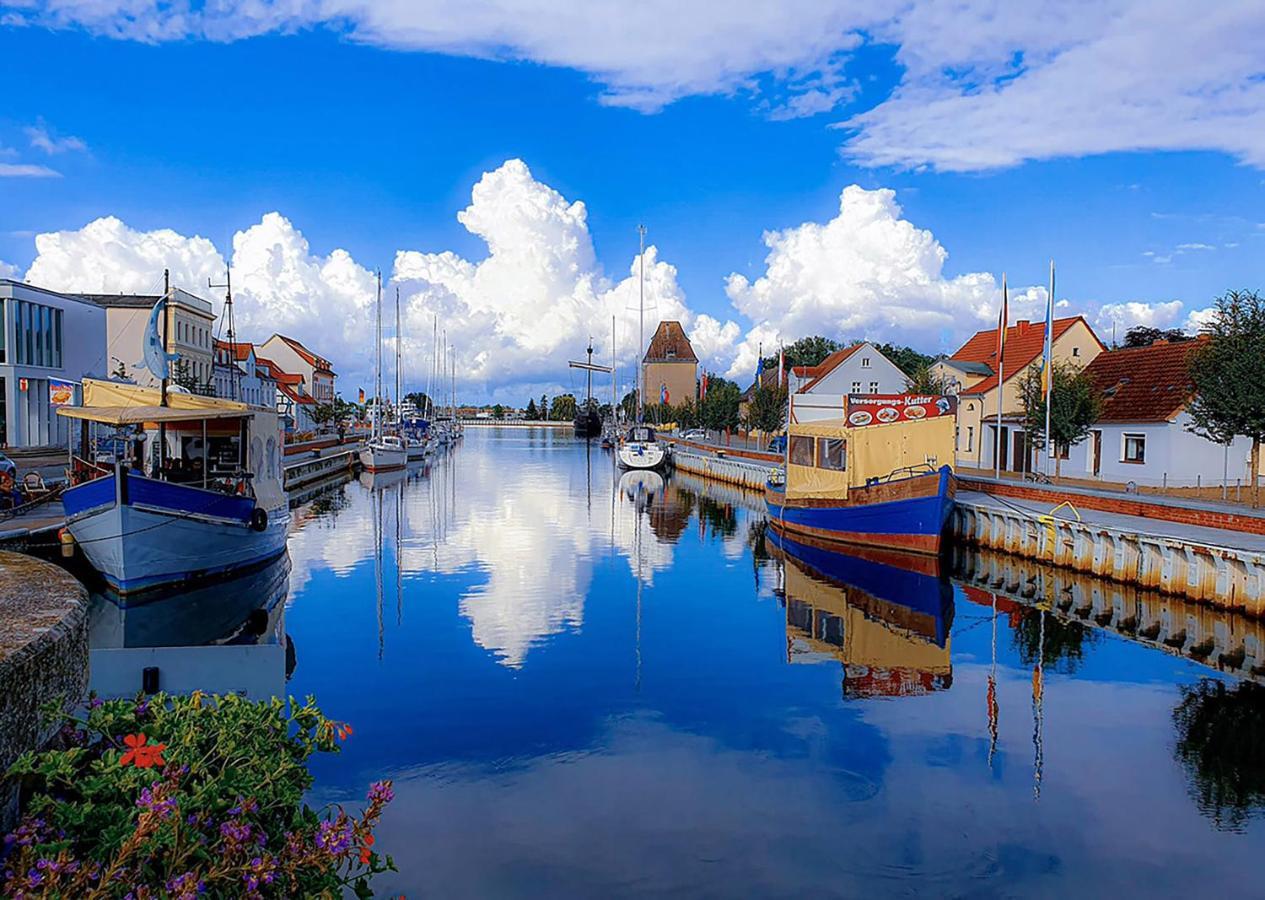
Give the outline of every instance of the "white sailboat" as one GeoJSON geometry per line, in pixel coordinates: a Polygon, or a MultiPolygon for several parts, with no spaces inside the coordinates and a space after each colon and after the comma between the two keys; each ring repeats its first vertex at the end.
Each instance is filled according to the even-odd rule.
{"type": "MultiPolygon", "coordinates": [[[[618,463],[622,468],[632,470],[651,470],[661,468],[666,461],[666,447],[658,441],[652,428],[643,424],[644,366],[640,366],[636,394],[636,421],[621,441],[616,454],[618,463]]],[[[639,225],[640,245],[639,263],[640,269],[639,300],[639,348],[644,346],[644,275],[645,227],[639,225]]]]}
{"type": "Polygon", "coordinates": [[[401,358],[402,324],[400,309],[400,293],[397,285],[395,310],[396,320],[395,360],[396,388],[396,430],[404,444],[407,462],[419,462],[424,460],[429,453],[427,437],[409,433],[403,417],[403,404],[401,358]]]}
{"type": "Polygon", "coordinates": [[[363,467],[371,472],[403,468],[407,461],[407,453],[400,434],[386,434],[382,404],[382,334],[381,311],[381,275],[379,271],[378,277],[376,308],[376,344],[375,389],[371,436],[365,448],[360,451],[360,460],[363,467]]]}

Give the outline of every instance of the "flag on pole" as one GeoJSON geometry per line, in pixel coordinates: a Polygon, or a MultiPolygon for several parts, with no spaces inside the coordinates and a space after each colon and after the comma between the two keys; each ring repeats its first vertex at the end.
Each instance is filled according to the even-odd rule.
{"type": "Polygon", "coordinates": [[[365,402],[365,392],[363,388],[360,388],[358,394],[358,401],[362,406],[365,402]]]}
{"type": "Polygon", "coordinates": [[[1047,298],[1042,368],[1042,393],[1048,400],[1052,384],[1052,351],[1053,329],[1053,264],[1051,264],[1051,290],[1047,298]]]}
{"type": "Polygon", "coordinates": [[[1000,366],[1004,351],[1008,321],[1008,294],[1004,276],[1003,276],[1003,296],[1001,306],[999,312],[999,320],[997,336],[996,355],[1000,370],[1000,366]]]}
{"type": "Polygon", "coordinates": [[[762,344],[760,344],[758,351],[758,359],[755,374],[755,386],[759,386],[764,366],[762,351],[762,344]]]}
{"type": "Polygon", "coordinates": [[[699,398],[700,402],[705,399],[708,385],[708,375],[705,371],[701,377],[699,398]]]}

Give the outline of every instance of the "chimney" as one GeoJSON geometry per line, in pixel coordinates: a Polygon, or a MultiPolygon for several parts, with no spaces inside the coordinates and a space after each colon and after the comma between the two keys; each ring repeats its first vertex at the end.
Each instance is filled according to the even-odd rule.
{"type": "Polygon", "coordinates": [[[1021,332],[1028,330],[1030,328],[1031,324],[1030,320],[1017,320],[1016,324],[1016,328],[1021,332]]]}
{"type": "Polygon", "coordinates": [[[1168,339],[1164,338],[1158,338],[1152,341],[1151,346],[1165,345],[1169,343],[1168,339]]]}

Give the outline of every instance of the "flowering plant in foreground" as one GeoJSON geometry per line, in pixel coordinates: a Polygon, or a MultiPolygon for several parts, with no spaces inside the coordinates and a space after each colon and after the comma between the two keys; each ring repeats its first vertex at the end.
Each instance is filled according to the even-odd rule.
{"type": "Polygon", "coordinates": [[[62,725],[52,749],[23,755],[7,774],[21,781],[25,816],[0,847],[0,896],[18,898],[59,897],[94,898],[339,897],[349,888],[360,897],[372,896],[370,879],[394,867],[392,859],[375,851],[373,830],[394,793],[389,780],[370,786],[365,809],[358,818],[337,806],[318,813],[302,801],[313,780],[305,765],[314,752],[338,752],[338,741],[352,734],[348,725],[325,718],[310,696],[306,702],[252,702],[234,695],[208,696],[197,693],[188,697],[153,696],[142,700],[90,701],[82,715],[55,711],[62,725]]]}

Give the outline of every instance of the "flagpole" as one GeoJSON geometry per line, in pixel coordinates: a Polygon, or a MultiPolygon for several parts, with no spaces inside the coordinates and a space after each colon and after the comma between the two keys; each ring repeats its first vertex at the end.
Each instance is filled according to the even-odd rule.
{"type": "Polygon", "coordinates": [[[1057,451],[1051,433],[1051,407],[1053,383],[1052,356],[1052,340],[1054,292],[1055,288],[1055,272],[1053,259],[1050,260],[1049,291],[1047,303],[1045,346],[1045,380],[1046,384],[1045,401],[1045,435],[1048,453],[1046,475],[1049,476],[1052,468],[1050,461],[1054,460],[1057,451]]]}
{"type": "Polygon", "coordinates": [[[1000,480],[1001,458],[1002,412],[1004,388],[1004,347],[1008,316],[1008,299],[1006,274],[1003,272],[1003,298],[999,318],[999,327],[997,348],[998,366],[998,380],[997,389],[998,393],[995,444],[995,477],[1000,480]]]}

